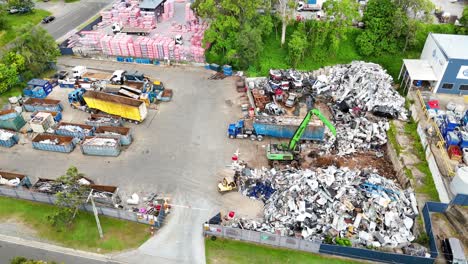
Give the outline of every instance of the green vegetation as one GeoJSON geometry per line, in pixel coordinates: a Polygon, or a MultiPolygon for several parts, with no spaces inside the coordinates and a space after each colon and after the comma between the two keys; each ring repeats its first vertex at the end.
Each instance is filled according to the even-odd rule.
{"type": "Polygon", "coordinates": [[[11,15],[4,13],[0,13],[0,17],[4,17],[7,25],[7,30],[0,30],[0,47],[4,46],[8,43],[12,41],[17,37],[18,37],[19,29],[24,27],[24,25],[30,23],[34,25],[38,24],[44,17],[50,15],[51,13],[47,11],[39,9],[34,9],[32,12],[24,14],[15,14],[11,15]]]}
{"type": "Polygon", "coordinates": [[[404,129],[405,133],[411,138],[412,143],[413,153],[417,156],[420,161],[416,166],[419,171],[425,175],[423,179],[423,185],[418,188],[417,187],[417,191],[425,194],[429,196],[432,201],[439,201],[439,196],[427,161],[425,154],[425,150],[422,144],[419,136],[417,132],[417,123],[411,119],[411,121],[406,123],[404,129]]]}
{"type": "Polygon", "coordinates": [[[339,264],[348,264],[361,263],[343,258],[335,258],[303,252],[291,250],[274,248],[255,244],[217,238],[216,240],[205,239],[205,245],[206,257],[207,263],[240,264],[244,263],[253,264],[259,263],[279,264],[292,263],[296,264],[305,263],[316,263],[339,264]]]}
{"type": "Polygon", "coordinates": [[[395,125],[391,120],[389,129],[387,132],[387,136],[389,140],[389,141],[395,150],[398,156],[399,156],[402,150],[402,148],[400,144],[398,142],[396,137],[397,133],[397,130],[395,125]]]}
{"type": "Polygon", "coordinates": [[[64,191],[59,192],[55,195],[56,197],[56,203],[58,210],[50,215],[48,217],[49,222],[55,227],[59,230],[63,231],[67,229],[72,226],[75,216],[79,213],[79,209],[85,202],[90,191],[90,190],[86,185],[82,185],[78,182],[85,174],[80,173],[76,167],[72,166],[66,171],[66,174],[61,176],[55,181],[61,183],[65,186],[64,191]]]}
{"type": "Polygon", "coordinates": [[[429,235],[428,237],[427,233],[423,232],[413,241],[416,243],[420,244],[424,246],[429,247],[429,235]]]}
{"type": "Polygon", "coordinates": [[[15,257],[15,258],[11,260],[10,264],[58,264],[55,262],[47,262],[38,260],[28,259],[24,257],[15,257]]]}
{"type": "Polygon", "coordinates": [[[57,210],[55,206],[27,201],[8,198],[0,197],[0,220],[14,219],[18,222],[23,223],[37,231],[37,235],[42,238],[55,242],[67,247],[91,251],[110,252],[137,247],[149,238],[148,226],[146,225],[100,216],[100,221],[103,229],[104,239],[100,239],[93,214],[83,212],[77,215],[73,225],[64,232],[55,229],[48,221],[47,217],[57,210]]]}
{"type": "Polygon", "coordinates": [[[409,179],[414,180],[414,176],[411,170],[412,169],[410,169],[406,167],[404,167],[405,174],[406,174],[409,179]]]}

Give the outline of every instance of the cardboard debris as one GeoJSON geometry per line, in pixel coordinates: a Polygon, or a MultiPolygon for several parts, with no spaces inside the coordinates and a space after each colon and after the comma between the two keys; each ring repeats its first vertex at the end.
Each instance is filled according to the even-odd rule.
{"type": "Polygon", "coordinates": [[[363,170],[351,170],[347,168],[328,167],[302,170],[288,169],[280,171],[264,169],[253,169],[247,168],[241,163],[236,163],[231,166],[241,174],[239,181],[240,191],[247,196],[264,201],[264,218],[255,220],[238,218],[226,223],[231,226],[246,229],[292,236],[300,236],[307,240],[323,240],[326,236],[337,237],[348,237],[354,245],[400,247],[409,245],[415,238],[411,232],[414,222],[414,218],[418,215],[417,206],[413,199],[414,195],[411,189],[403,190],[394,182],[379,175],[373,169],[363,170]]]}

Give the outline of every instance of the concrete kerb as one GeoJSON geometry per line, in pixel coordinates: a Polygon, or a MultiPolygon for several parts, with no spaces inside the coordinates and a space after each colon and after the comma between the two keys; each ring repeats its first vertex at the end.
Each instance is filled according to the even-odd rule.
{"type": "Polygon", "coordinates": [[[101,261],[105,262],[107,261],[111,261],[115,263],[120,263],[124,264],[124,262],[120,262],[112,259],[112,257],[96,253],[89,252],[67,248],[51,244],[16,237],[0,234],[0,240],[10,243],[14,243],[14,244],[33,248],[40,249],[52,252],[60,253],[72,256],[90,259],[91,260],[101,261]]]}

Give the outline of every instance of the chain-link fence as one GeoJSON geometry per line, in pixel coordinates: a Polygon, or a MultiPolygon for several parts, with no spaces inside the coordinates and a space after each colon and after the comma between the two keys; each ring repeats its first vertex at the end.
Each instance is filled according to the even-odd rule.
{"type": "MultiPolygon", "coordinates": [[[[163,222],[164,222],[165,216],[164,210],[161,210],[157,218],[151,215],[141,214],[136,213],[120,209],[98,206],[100,205],[96,205],[96,207],[98,214],[119,219],[141,223],[146,224],[154,225],[157,227],[161,227],[163,222]]],[[[30,190],[19,188],[12,188],[4,187],[0,186],[0,195],[14,198],[21,199],[43,203],[51,204],[55,204],[56,199],[54,195],[30,191],[30,190]]],[[[81,209],[93,213],[92,205],[88,204],[81,209]]]]}
{"type": "Polygon", "coordinates": [[[228,227],[217,225],[209,225],[209,227],[205,228],[204,233],[205,235],[214,236],[224,237],[232,239],[245,241],[274,246],[287,248],[315,253],[319,252],[321,241],[309,241],[292,237],[287,237],[274,234],[267,233],[228,227]]]}
{"type": "Polygon", "coordinates": [[[434,263],[435,259],[387,252],[335,245],[323,244],[320,240],[310,241],[299,238],[282,236],[274,234],[267,233],[215,225],[209,225],[204,227],[204,235],[209,236],[215,236],[267,245],[272,246],[292,249],[314,253],[318,253],[342,256],[347,257],[387,263],[413,263],[430,264],[434,263]]]}

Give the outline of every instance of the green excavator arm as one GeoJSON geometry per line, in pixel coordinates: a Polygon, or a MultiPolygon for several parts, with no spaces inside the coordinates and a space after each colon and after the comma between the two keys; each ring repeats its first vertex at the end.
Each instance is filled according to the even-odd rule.
{"type": "Polygon", "coordinates": [[[336,137],[336,130],[335,128],[329,120],[317,109],[311,109],[307,114],[296,131],[293,136],[290,140],[288,146],[289,151],[293,151],[300,140],[310,121],[313,115],[316,115],[330,130],[335,137],[336,137]]]}

